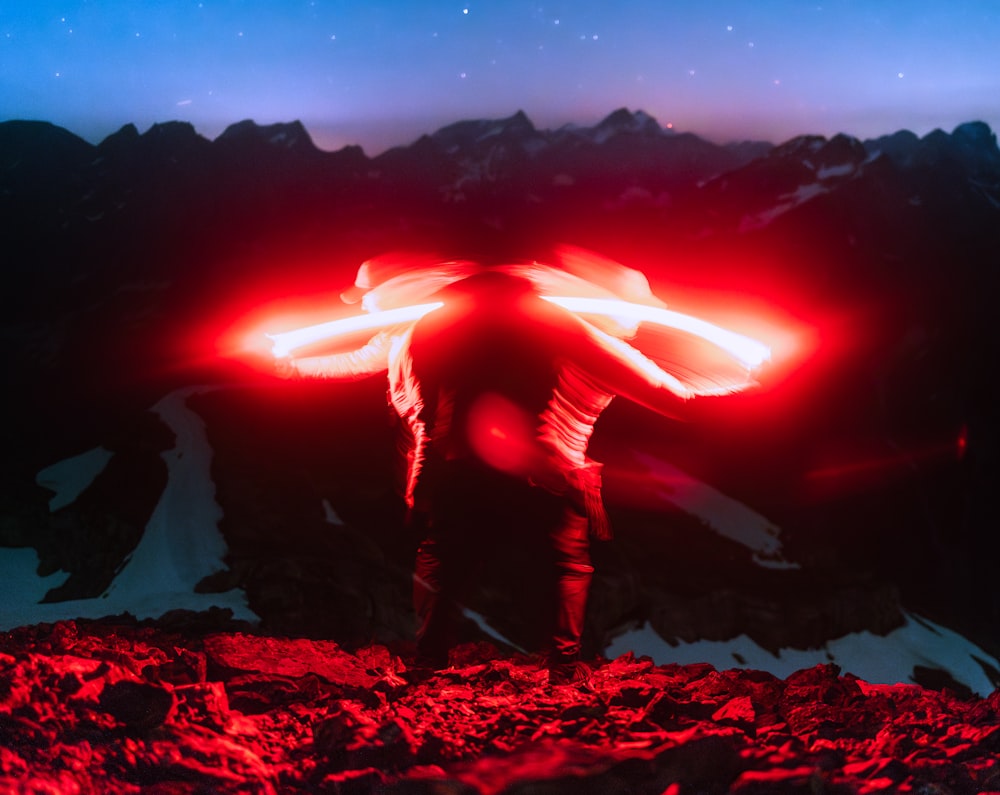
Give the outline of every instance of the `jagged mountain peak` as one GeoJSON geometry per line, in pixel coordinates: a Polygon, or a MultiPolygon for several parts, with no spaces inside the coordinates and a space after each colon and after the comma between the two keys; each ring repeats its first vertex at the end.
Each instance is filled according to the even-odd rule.
{"type": "Polygon", "coordinates": [[[98,148],[103,152],[115,151],[127,147],[131,146],[141,138],[140,134],[135,124],[129,123],[124,125],[115,132],[109,135],[98,144],[98,148]]]}
{"type": "Polygon", "coordinates": [[[210,142],[198,133],[190,122],[169,121],[154,124],[134,142],[138,152],[164,162],[188,161],[192,156],[199,158],[210,148],[210,142]]]}
{"type": "Polygon", "coordinates": [[[820,135],[808,134],[794,137],[776,146],[771,152],[771,157],[806,157],[813,156],[821,150],[827,143],[829,139],[820,135]]]}
{"type": "Polygon", "coordinates": [[[907,164],[920,143],[920,138],[910,130],[903,129],[888,135],[884,135],[874,139],[869,139],[864,142],[864,146],[871,156],[882,154],[888,155],[890,159],[907,164]]]}
{"type": "Polygon", "coordinates": [[[995,175],[1000,168],[1000,151],[997,144],[997,137],[988,124],[981,121],[974,121],[959,125],[954,130],[951,136],[951,145],[960,152],[960,157],[970,166],[973,171],[978,171],[984,168],[995,175]]]}
{"type": "Polygon", "coordinates": [[[623,107],[611,113],[594,127],[594,132],[602,137],[613,134],[624,132],[654,134],[658,135],[664,132],[656,119],[643,110],[631,111],[623,107]]]}
{"type": "Polygon", "coordinates": [[[950,134],[938,128],[921,138],[912,155],[927,165],[935,164],[939,165],[946,162],[959,167],[968,175],[995,181],[1000,175],[1000,151],[997,147],[996,135],[987,124],[981,121],[973,121],[958,125],[950,134]]]}
{"type": "Polygon", "coordinates": [[[512,126],[525,128],[535,132],[534,124],[523,110],[519,110],[506,120],[508,128],[512,126]]]}
{"type": "Polygon", "coordinates": [[[24,195],[34,194],[66,183],[77,170],[85,167],[94,157],[94,147],[85,140],[66,130],[48,122],[16,120],[0,122],[0,197],[11,197],[24,190],[24,195]]]}
{"type": "Polygon", "coordinates": [[[83,139],[63,128],[49,122],[29,120],[12,120],[0,122],[0,165],[5,164],[9,167],[19,162],[25,157],[34,157],[42,153],[49,157],[57,157],[62,165],[67,165],[76,159],[90,157],[93,147],[83,139]]]}
{"type": "Polygon", "coordinates": [[[868,151],[863,143],[854,137],[843,134],[838,134],[830,138],[818,135],[804,135],[793,138],[773,148],[767,156],[773,160],[797,161],[811,170],[854,167],[868,159],[868,151]]]}
{"type": "Polygon", "coordinates": [[[997,139],[996,135],[988,124],[982,121],[971,121],[959,125],[952,131],[952,138],[993,149],[997,150],[997,139]]]}
{"type": "Polygon", "coordinates": [[[985,150],[997,150],[996,135],[988,124],[982,121],[970,121],[957,125],[950,134],[941,128],[936,128],[918,140],[922,143],[948,146],[956,144],[981,148],[985,150]]]}
{"type": "Polygon", "coordinates": [[[228,126],[214,142],[224,145],[238,143],[260,143],[291,151],[314,152],[318,150],[302,122],[297,120],[291,122],[260,125],[249,118],[228,126]]]}
{"type": "Polygon", "coordinates": [[[201,138],[191,123],[182,121],[168,121],[153,124],[141,137],[148,140],[189,140],[201,138]]]}
{"type": "Polygon", "coordinates": [[[452,152],[468,148],[485,140],[503,135],[521,138],[531,138],[539,135],[534,125],[522,109],[507,118],[493,119],[466,120],[447,125],[431,135],[430,139],[445,151],[452,152]]]}
{"type": "Polygon", "coordinates": [[[35,120],[13,119],[15,120],[0,121],[0,142],[6,145],[16,138],[21,137],[48,137],[58,141],[73,143],[78,142],[86,143],[80,137],[65,129],[50,122],[35,120]]]}
{"type": "Polygon", "coordinates": [[[863,144],[859,139],[843,134],[836,134],[820,150],[818,159],[820,164],[829,165],[841,163],[861,163],[867,158],[867,153],[863,144]]]}

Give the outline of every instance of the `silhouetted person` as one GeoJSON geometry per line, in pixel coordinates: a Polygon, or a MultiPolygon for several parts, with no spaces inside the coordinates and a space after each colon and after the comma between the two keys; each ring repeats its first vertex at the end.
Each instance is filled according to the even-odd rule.
{"type": "Polygon", "coordinates": [[[529,625],[529,644],[548,647],[554,679],[575,674],[591,574],[588,537],[609,538],[610,531],[601,496],[600,464],[587,457],[587,447],[598,418],[617,393],[666,415],[679,416],[686,398],[705,385],[684,383],[661,369],[622,339],[635,333],[636,321],[599,316],[584,320],[542,299],[539,294],[623,299],[662,308],[641,273],[574,248],[558,252],[559,268],[535,262],[486,268],[476,263],[389,255],[365,262],[344,298],[370,312],[441,300],[444,306],[420,319],[382,328],[363,347],[347,352],[287,360],[278,367],[282,374],[347,380],[388,372],[390,402],[400,418],[404,494],[413,527],[421,533],[413,586],[422,664],[444,668],[463,609],[460,602],[476,590],[491,589],[492,603],[507,598],[517,637],[529,625]]]}
{"type": "Polygon", "coordinates": [[[538,296],[527,281],[505,273],[488,271],[452,284],[443,294],[444,306],[424,316],[403,339],[389,366],[391,400],[412,433],[407,494],[413,518],[424,534],[416,556],[414,598],[418,621],[418,650],[425,666],[446,667],[464,599],[485,575],[523,604],[522,620],[538,619],[539,631],[548,636],[549,663],[554,681],[575,677],[592,570],[588,535],[605,533],[598,467],[584,455],[597,418],[616,393],[667,416],[681,417],[684,400],[669,388],[648,360],[643,364],[584,321],[538,296]],[[536,593],[532,603],[522,597],[536,593]]]}

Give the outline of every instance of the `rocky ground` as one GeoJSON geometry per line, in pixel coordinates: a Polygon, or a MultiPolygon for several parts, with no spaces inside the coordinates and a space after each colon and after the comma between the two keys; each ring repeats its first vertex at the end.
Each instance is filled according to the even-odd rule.
{"type": "Polygon", "coordinates": [[[870,685],[827,665],[801,671],[784,680],[755,671],[719,671],[707,665],[655,666],[647,659],[595,660],[589,681],[555,686],[533,660],[478,643],[458,647],[449,670],[434,672],[407,669],[407,649],[372,646],[348,650],[330,641],[265,636],[231,627],[139,623],[123,620],[30,626],[0,636],[0,792],[39,793],[362,793],[727,793],[974,793],[1000,789],[1000,691],[981,701],[910,685],[870,685]]]}

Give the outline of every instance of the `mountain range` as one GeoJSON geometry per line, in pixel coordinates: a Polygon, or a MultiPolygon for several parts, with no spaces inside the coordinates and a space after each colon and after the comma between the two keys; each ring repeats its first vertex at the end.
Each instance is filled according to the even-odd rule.
{"type": "MultiPolygon", "coordinates": [[[[572,243],[642,270],[667,303],[708,292],[727,295],[734,308],[767,306],[811,332],[809,355],[763,379],[759,392],[705,402],[699,422],[679,428],[618,402],[599,423],[594,453],[608,463],[608,500],[618,539],[598,549],[587,642],[596,653],[630,632],[655,631],[669,648],[746,639],[778,660],[783,648],[831,653],[831,642],[863,633],[882,639],[917,625],[973,643],[981,675],[996,685],[1000,604],[993,583],[997,430],[995,297],[1000,246],[1000,150],[988,125],[972,122],[921,137],[905,131],[866,142],[844,135],[722,145],[660,127],[652,116],[621,109],[594,126],[538,130],[522,112],[505,119],[462,121],[372,158],[357,147],[321,152],[301,124],[235,124],[211,142],[181,122],[123,128],[95,146],[45,122],[0,122],[0,246],[4,252],[3,360],[10,385],[2,454],[0,552],[34,552],[44,588],[8,576],[8,625],[36,616],[39,598],[50,619],[85,602],[129,608],[113,595],[155,528],[171,529],[164,505],[189,504],[207,488],[218,506],[196,513],[219,542],[171,569],[199,576],[176,581],[199,596],[149,608],[200,610],[213,601],[269,631],[356,642],[411,634],[407,592],[412,540],[399,536],[400,506],[392,488],[392,435],[378,379],[347,385],[279,382],[221,354],[216,342],[237,319],[274,299],[306,293],[336,295],[364,259],[395,249],[497,261],[544,258],[559,244],[572,243]],[[184,442],[163,411],[178,398],[201,418],[210,455],[200,475],[178,487],[173,467],[184,442]],[[740,532],[723,532],[718,506],[738,511],[740,532]],[[709,493],[710,508],[685,499],[709,493]]],[[[487,629],[517,643],[517,622],[491,620],[503,605],[487,594],[475,608],[470,634],[487,629]]],[[[969,687],[969,680],[928,654],[915,677],[969,687]]]]}

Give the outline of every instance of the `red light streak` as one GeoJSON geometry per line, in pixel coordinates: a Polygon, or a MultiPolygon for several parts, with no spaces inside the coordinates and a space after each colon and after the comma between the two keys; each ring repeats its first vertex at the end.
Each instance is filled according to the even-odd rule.
{"type": "Polygon", "coordinates": [[[880,455],[857,455],[843,460],[827,462],[804,473],[804,483],[814,488],[828,492],[857,489],[903,477],[908,473],[961,460],[965,453],[967,443],[964,427],[955,438],[913,446],[880,455]]]}

